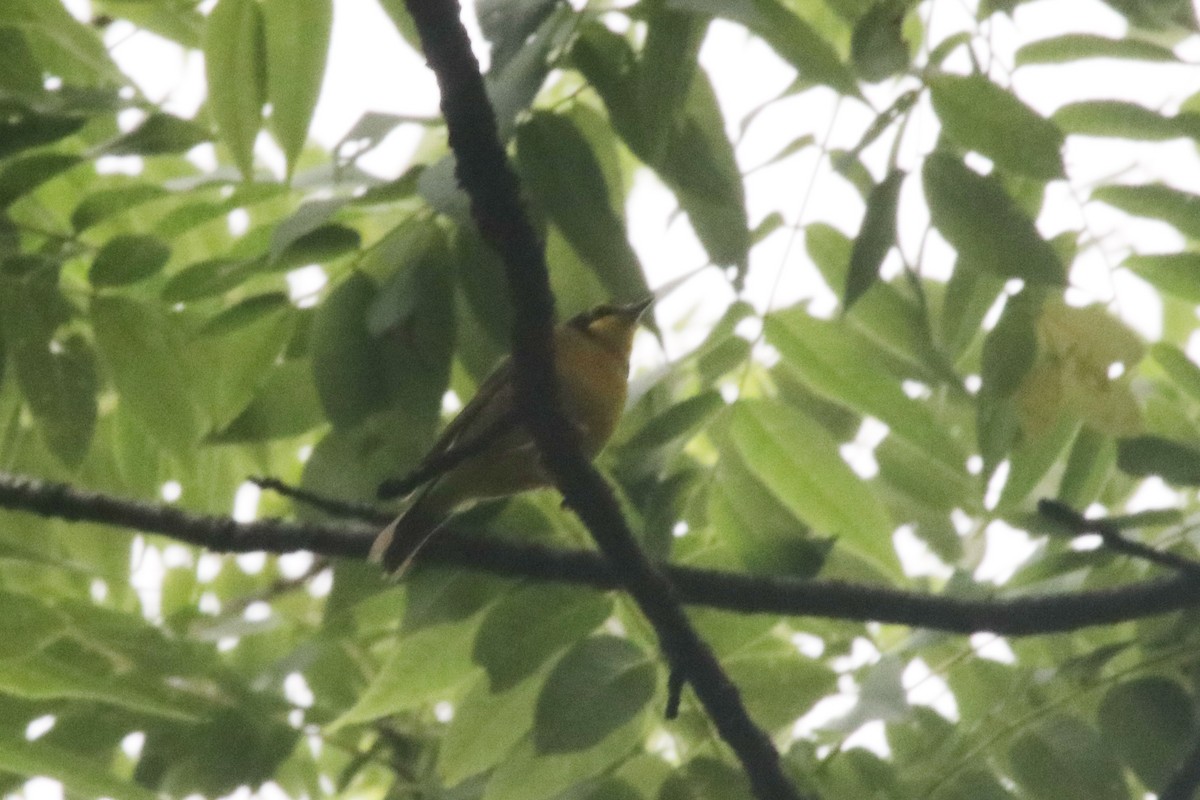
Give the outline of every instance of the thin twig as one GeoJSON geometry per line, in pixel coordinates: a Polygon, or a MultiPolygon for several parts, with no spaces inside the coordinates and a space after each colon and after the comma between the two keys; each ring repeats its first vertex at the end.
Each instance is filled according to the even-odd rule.
{"type": "Polygon", "coordinates": [[[337,518],[350,519],[379,524],[384,524],[391,520],[394,515],[381,511],[372,505],[330,498],[292,485],[275,478],[255,475],[247,480],[262,489],[271,491],[337,518]]]}
{"type": "Polygon", "coordinates": [[[1068,528],[1074,535],[1097,534],[1109,550],[1121,553],[1169,568],[1194,578],[1200,578],[1200,562],[1168,551],[1162,551],[1126,538],[1117,526],[1106,520],[1086,518],[1066,504],[1050,499],[1041,499],[1038,504],[1039,514],[1068,528]]]}

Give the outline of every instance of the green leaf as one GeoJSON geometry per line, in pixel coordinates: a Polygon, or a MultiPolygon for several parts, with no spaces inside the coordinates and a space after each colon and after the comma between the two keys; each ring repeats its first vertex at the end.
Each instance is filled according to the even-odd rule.
{"type": "Polygon", "coordinates": [[[46,654],[34,654],[0,661],[0,693],[31,700],[71,700],[92,702],[179,722],[194,722],[196,715],[183,707],[182,697],[172,692],[157,677],[136,673],[129,675],[111,675],[64,663],[46,654]]]}
{"type": "Polygon", "coordinates": [[[1178,138],[1200,136],[1200,115],[1184,113],[1171,117],[1132,102],[1095,100],[1066,104],[1052,114],[1052,119],[1066,134],[1073,134],[1152,141],[1166,141],[1178,138]]]}
{"type": "Polygon", "coordinates": [[[983,273],[977,270],[956,265],[945,290],[939,328],[940,337],[952,358],[957,358],[980,332],[983,319],[1003,289],[1003,281],[997,276],[983,273]]]}
{"type": "Polygon", "coordinates": [[[417,570],[406,582],[406,602],[401,623],[401,631],[407,634],[431,626],[464,620],[478,614],[513,588],[502,578],[479,572],[431,569],[417,570]]]}
{"type": "Polygon", "coordinates": [[[1158,475],[1170,483],[1181,485],[1200,485],[1200,448],[1181,442],[1154,435],[1142,435],[1118,440],[1117,467],[1129,475],[1138,476],[1158,475]]]}
{"type": "Polygon", "coordinates": [[[261,4],[266,45],[266,99],[272,105],[271,126],[287,160],[289,177],[293,172],[307,138],[308,130],[320,90],[328,53],[332,23],[332,0],[267,0],[261,4]]]}
{"type": "Polygon", "coordinates": [[[1072,447],[1059,487],[1057,498],[1073,508],[1084,508],[1097,499],[1116,464],[1116,445],[1113,439],[1085,425],[1080,430],[1072,447]]]}
{"type": "Polygon", "coordinates": [[[1190,303],[1200,303],[1200,253],[1192,252],[1134,255],[1127,258],[1122,266],[1131,270],[1160,290],[1190,303]]]}
{"type": "Polygon", "coordinates": [[[885,422],[895,434],[911,442],[940,461],[958,470],[962,468],[965,458],[960,448],[924,404],[905,395],[894,372],[878,347],[850,328],[845,321],[833,322],[816,319],[801,308],[774,313],[766,322],[767,339],[778,349],[785,362],[813,390],[829,400],[885,422]]]}
{"type": "Polygon", "coordinates": [[[261,385],[265,372],[277,362],[293,335],[299,314],[281,293],[269,293],[251,297],[226,309],[200,326],[188,343],[187,357],[197,373],[208,377],[195,385],[193,396],[203,410],[210,427],[219,428],[228,424],[245,408],[261,385]]]}
{"type": "MultiPolygon", "coordinates": [[[[873,177],[854,150],[834,149],[829,152],[834,170],[851,184],[865,200],[875,185],[873,177]]],[[[885,117],[876,118],[878,123],[872,128],[887,129],[878,124],[885,117]]],[[[864,140],[873,137],[863,136],[864,140]]]]}
{"type": "Polygon", "coordinates": [[[976,432],[979,451],[983,461],[982,476],[989,481],[995,470],[1007,455],[1020,434],[1020,422],[1017,414],[1015,401],[1011,398],[1001,398],[991,393],[980,393],[976,411],[976,432]]]}
{"type": "Polygon", "coordinates": [[[1195,729],[1195,717],[1192,697],[1176,681],[1156,676],[1141,678],[1117,684],[1106,692],[1098,711],[1099,728],[1104,741],[1151,791],[1161,792],[1186,754],[1195,729]]]}
{"type": "Polygon", "coordinates": [[[700,756],[690,760],[672,772],[663,784],[657,800],[751,800],[755,796],[744,771],[710,756],[700,756]]]}
{"type": "Polygon", "coordinates": [[[1000,168],[1042,181],[1065,177],[1061,154],[1063,134],[1053,123],[1040,116],[1011,93],[981,75],[960,76],[940,73],[929,81],[933,105],[946,135],[962,148],[975,151],[989,158],[1000,168]]]}
{"type": "MultiPolygon", "coordinates": [[[[409,123],[425,124],[429,121],[422,118],[369,111],[363,114],[338,142],[333,148],[335,163],[345,166],[352,165],[356,160],[377,147],[394,131],[402,125],[409,123]]],[[[398,0],[399,7],[403,9],[403,0],[398,0]]]]}
{"type": "Polygon", "coordinates": [[[764,401],[741,401],[733,407],[730,435],[740,457],[760,481],[798,518],[804,520],[820,533],[838,537],[840,542],[862,556],[884,575],[899,575],[900,569],[891,541],[894,524],[878,499],[840,457],[836,444],[820,426],[805,415],[780,404],[764,401]]]}
{"type": "MultiPolygon", "coordinates": [[[[958,377],[950,378],[944,357],[930,342],[929,309],[918,302],[909,286],[877,281],[871,290],[861,297],[846,314],[843,324],[865,342],[876,349],[878,358],[889,363],[888,369],[894,374],[930,383],[957,382],[958,377]]],[[[805,242],[809,255],[830,288],[847,286],[853,244],[849,238],[832,226],[822,223],[811,223],[805,230],[805,242]]]]}
{"type": "Polygon", "coordinates": [[[189,302],[220,294],[240,285],[252,274],[261,270],[265,264],[265,258],[245,259],[216,258],[189,265],[172,276],[162,288],[161,298],[164,302],[171,303],[189,302]]]}
{"type": "Polygon", "coordinates": [[[736,453],[726,452],[718,462],[707,491],[706,520],[715,537],[733,552],[745,569],[756,574],[784,575],[810,577],[821,570],[833,545],[833,540],[814,535],[804,521],[772,493],[736,453]]]}
{"type": "Polygon", "coordinates": [[[159,795],[131,781],[123,780],[72,750],[60,749],[41,741],[34,742],[6,739],[0,749],[0,771],[27,778],[48,777],[60,782],[71,795],[82,797],[111,797],[132,800],[159,800],[159,795]]]}
{"type": "Polygon", "coordinates": [[[647,22],[647,32],[637,72],[637,100],[646,150],[651,153],[661,154],[685,107],[691,84],[697,70],[697,57],[710,21],[708,16],[668,10],[663,4],[653,6],[647,22]]]}
{"type": "Polygon", "coordinates": [[[209,130],[195,122],[162,112],[154,112],[133,130],[119,137],[104,148],[107,153],[114,155],[141,155],[145,156],[166,154],[185,153],[194,147],[211,139],[209,130]]]}
{"type": "Polygon", "coordinates": [[[171,252],[169,245],[157,237],[144,235],[118,235],[106,242],[95,257],[88,274],[89,280],[95,287],[110,287],[128,285],[157,274],[169,260],[171,252]]]}
{"type": "Polygon", "coordinates": [[[842,307],[848,311],[858,298],[876,282],[879,269],[887,253],[896,242],[896,216],[899,193],[905,174],[902,170],[892,170],[882,181],[873,188],[868,198],[865,216],[851,253],[842,307]]]}
{"type": "Polygon", "coordinates": [[[645,152],[648,158],[651,154],[645,146],[639,119],[636,57],[628,41],[600,23],[582,24],[570,52],[572,65],[581,73],[602,98],[608,110],[614,128],[634,152],[645,152]]]}
{"type": "Polygon", "coordinates": [[[209,15],[204,40],[204,50],[210,109],[223,142],[228,146],[240,171],[247,180],[253,176],[253,149],[262,121],[263,106],[266,99],[266,58],[261,7],[256,0],[220,0],[209,15]]]}
{"type": "Polygon", "coordinates": [[[1018,509],[1060,460],[1065,450],[1075,438],[1080,427],[1079,421],[1065,416],[1053,427],[1037,435],[1023,437],[1010,455],[1010,470],[997,504],[998,513],[1006,513],[1018,509]]]}
{"type": "Polygon", "coordinates": [[[1020,278],[1031,283],[1062,285],[1065,281],[1064,267],[1053,247],[1041,237],[1032,221],[1020,210],[995,176],[982,176],[965,166],[958,158],[942,153],[935,153],[926,160],[923,170],[925,191],[933,223],[960,255],[959,269],[966,267],[981,269],[1004,278],[1020,278]]]}
{"type": "Polygon", "coordinates": [[[139,28],[144,29],[176,43],[188,50],[197,50],[201,49],[205,18],[203,14],[193,8],[174,6],[166,6],[156,3],[148,3],[141,0],[101,0],[96,11],[105,12],[129,21],[139,28]]]}
{"type": "Polygon", "coordinates": [[[502,692],[491,691],[487,678],[480,679],[456,707],[454,716],[438,751],[438,771],[446,785],[453,786],[470,777],[503,762],[507,754],[526,734],[531,726],[536,700],[542,684],[540,676],[533,676],[502,692]]]}
{"type": "Polygon", "coordinates": [[[5,614],[0,617],[0,660],[24,657],[41,650],[67,633],[69,621],[66,615],[43,602],[25,595],[8,592],[0,592],[0,599],[4,603],[5,614]]]}
{"type": "Polygon", "coordinates": [[[50,450],[67,466],[76,467],[83,461],[92,439],[96,423],[98,383],[95,355],[87,341],[79,335],[73,335],[63,341],[50,343],[34,339],[26,340],[13,353],[18,382],[50,450]]]}
{"type": "Polygon", "coordinates": [[[481,0],[475,5],[481,31],[492,45],[491,55],[493,70],[504,66],[519,52],[529,39],[558,5],[557,0],[481,0]]]}
{"type": "Polygon", "coordinates": [[[313,325],[312,340],[313,365],[317,389],[327,416],[336,425],[352,425],[386,404],[387,388],[377,367],[382,360],[385,346],[370,336],[366,322],[367,309],[375,299],[377,292],[373,283],[362,273],[354,273],[321,302],[313,325]]]}
{"type": "Polygon", "coordinates": [[[59,286],[61,264],[44,256],[18,255],[0,261],[0,324],[4,328],[9,347],[14,349],[28,342],[47,348],[59,327],[69,322],[75,313],[59,286]]]}
{"type": "Polygon", "coordinates": [[[981,391],[1001,398],[1010,397],[1015,393],[1037,360],[1038,350],[1037,322],[1041,314],[1041,299],[1039,295],[1027,291],[1008,297],[1001,316],[984,341],[981,365],[981,391]]]}
{"type": "Polygon", "coordinates": [[[935,46],[929,53],[928,62],[930,66],[940,67],[949,55],[960,47],[969,46],[972,41],[972,34],[968,31],[961,31],[946,37],[935,46]]]}
{"type": "Polygon", "coordinates": [[[71,214],[71,224],[78,233],[101,221],[148,202],[168,195],[168,191],[156,184],[139,183],[111,189],[104,189],[86,194],[71,214]]]}
{"type": "Polygon", "coordinates": [[[382,203],[391,203],[410,198],[415,195],[419,187],[419,179],[425,168],[419,164],[411,167],[398,177],[391,180],[369,187],[350,201],[352,205],[367,206],[382,203]]]}
{"type": "Polygon", "coordinates": [[[1156,0],[1156,2],[1127,2],[1127,0],[1104,0],[1106,4],[1126,18],[1133,30],[1144,30],[1152,33],[1161,32],[1169,37],[1177,32],[1181,35],[1195,31],[1200,27],[1193,4],[1185,0],[1156,0]]]}
{"type": "Polygon", "coordinates": [[[531,586],[505,595],[485,616],[474,644],[472,658],[487,671],[493,692],[502,692],[524,679],[558,651],[591,632],[612,613],[612,601],[609,596],[576,587],[562,586],[531,586]]]}
{"type": "Polygon", "coordinates": [[[551,671],[538,698],[534,724],[534,741],[538,752],[544,754],[566,753],[592,747],[637,715],[655,694],[656,669],[645,653],[628,640],[603,634],[583,640],[565,654],[551,671]]]}
{"type": "Polygon", "coordinates": [[[903,36],[903,26],[906,10],[904,3],[882,2],[872,6],[855,24],[851,40],[851,55],[857,74],[869,82],[878,82],[900,73],[908,67],[910,59],[909,47],[903,36]]]}
{"type": "Polygon", "coordinates": [[[141,783],[167,788],[174,793],[195,793],[207,797],[224,796],[236,791],[241,785],[259,785],[280,774],[280,766],[294,750],[301,733],[287,723],[286,718],[289,708],[275,692],[256,691],[235,684],[226,688],[224,705],[214,705],[208,717],[197,725],[160,727],[146,738],[135,774],[141,783]]]}
{"type": "Polygon", "coordinates": [[[183,358],[176,331],[156,310],[130,299],[119,297],[97,297],[92,300],[91,310],[97,346],[119,393],[121,403],[140,419],[148,432],[176,454],[186,453],[199,438],[201,424],[197,409],[191,398],[191,375],[183,358]]]}
{"type": "Polygon", "coordinates": [[[913,711],[902,681],[904,662],[897,654],[885,654],[878,662],[865,666],[856,676],[861,686],[854,705],[848,712],[827,724],[833,730],[851,732],[869,720],[896,721],[908,718],[913,711]]]}
{"type": "Polygon", "coordinates": [[[667,144],[661,160],[650,164],[674,192],[712,261],[720,265],[737,265],[744,270],[747,262],[750,238],[741,173],[725,129],[724,120],[707,76],[699,70],[692,82],[685,113],[667,144]]]}
{"type": "Polygon", "coordinates": [[[82,116],[59,114],[40,113],[31,109],[19,107],[15,108],[7,107],[3,116],[0,116],[0,159],[7,158],[15,153],[55,142],[73,134],[86,124],[87,118],[82,116]]]}
{"type": "Polygon", "coordinates": [[[858,96],[858,88],[850,71],[841,60],[833,46],[810,25],[787,6],[774,0],[738,0],[734,2],[721,2],[717,0],[669,0],[668,7],[713,16],[719,16],[742,24],[765,41],[786,61],[798,70],[801,79],[813,83],[824,84],[842,94],[858,96]]]}
{"type": "Polygon", "coordinates": [[[293,241],[281,254],[277,259],[268,262],[271,271],[280,271],[313,264],[327,264],[341,257],[357,252],[363,240],[357,230],[335,223],[326,223],[293,241]]]}
{"type": "MultiPolygon", "coordinates": [[[[301,486],[322,496],[357,500],[366,503],[375,503],[377,489],[381,481],[406,472],[415,466],[427,452],[436,435],[436,429],[429,425],[411,426],[401,410],[376,413],[354,427],[327,430],[317,443],[310,458],[304,463],[301,486]]],[[[373,585],[378,583],[378,568],[367,572],[373,585]]],[[[362,570],[370,570],[370,565],[363,565],[362,570]]]]}
{"type": "Polygon", "coordinates": [[[470,661],[470,649],[477,620],[469,619],[463,622],[426,628],[396,640],[376,675],[354,705],[332,723],[331,730],[338,730],[348,725],[369,722],[426,704],[452,697],[460,687],[478,673],[478,668],[470,661]]]}
{"type": "Polygon", "coordinates": [[[270,249],[268,255],[268,262],[274,262],[282,258],[294,245],[326,224],[330,217],[346,204],[346,199],[332,198],[315,200],[304,203],[293,213],[278,223],[272,232],[270,249]]]}
{"type": "Polygon", "coordinates": [[[646,796],[628,782],[614,777],[596,777],[581,781],[561,796],[561,800],[646,800],[646,796]]]}
{"type": "Polygon", "coordinates": [[[595,746],[572,752],[546,754],[539,752],[531,736],[518,743],[506,756],[492,774],[482,800],[547,800],[560,797],[563,791],[579,783],[581,776],[602,774],[619,759],[627,756],[636,748],[640,753],[645,737],[643,717],[641,715],[614,731],[595,746]]]}
{"type": "Polygon", "coordinates": [[[779,212],[771,212],[760,221],[751,232],[751,242],[752,246],[758,244],[767,238],[772,234],[786,225],[785,220],[779,212]]]}
{"type": "Polygon", "coordinates": [[[1028,796],[1037,800],[1126,800],[1129,796],[1119,766],[1104,747],[1096,731],[1077,718],[1059,714],[1044,721],[1036,728],[1019,736],[1010,747],[1008,754],[1014,780],[1028,796]]]}
{"type": "Polygon", "coordinates": [[[314,383],[311,365],[308,361],[294,360],[274,366],[268,371],[250,403],[223,429],[210,435],[207,440],[218,444],[256,442],[292,437],[314,429],[326,421],[314,383]]]}
{"type": "Polygon", "coordinates": [[[37,97],[43,90],[43,78],[41,65],[31,51],[26,38],[18,28],[0,27],[0,86],[18,97],[37,97]]]}
{"type": "Polygon", "coordinates": [[[1090,34],[1067,34],[1028,43],[1017,50],[1014,63],[1018,66],[1034,64],[1052,64],[1092,58],[1104,58],[1167,62],[1173,62],[1178,60],[1173,51],[1166,47],[1131,37],[1113,39],[1090,34]]]}
{"type": "MultiPolygon", "coordinates": [[[[735,264],[745,268],[750,239],[741,174],[725,129],[724,120],[707,76],[699,69],[692,78],[686,103],[664,147],[653,150],[646,138],[639,105],[634,55],[627,41],[599,24],[584,26],[570,52],[574,64],[603,99],[617,133],[640,159],[654,169],[676,196],[713,263],[722,265],[735,264]]],[[[678,10],[704,12],[700,9],[682,7],[678,10]]]]}
{"type": "Polygon", "coordinates": [[[1142,185],[1113,185],[1100,187],[1091,194],[1093,198],[1133,215],[1157,219],[1173,226],[1188,238],[1200,240],[1200,196],[1160,184],[1142,185]]]}
{"type": "Polygon", "coordinates": [[[11,25],[24,32],[31,49],[37,56],[43,68],[48,68],[67,82],[86,86],[109,85],[122,81],[123,77],[109,56],[104,44],[94,30],[74,18],[62,4],[35,0],[6,0],[0,7],[0,26],[7,27],[11,25]]]}
{"type": "Polygon", "coordinates": [[[40,185],[79,163],[81,159],[77,156],[58,153],[43,153],[28,156],[7,163],[0,171],[0,210],[4,210],[14,202],[40,185]]]}
{"type": "Polygon", "coordinates": [[[419,51],[421,46],[420,39],[415,24],[407,10],[404,0],[379,0],[379,3],[405,41],[415,50],[419,51]]]}
{"type": "Polygon", "coordinates": [[[613,298],[632,300],[649,294],[642,267],[627,238],[623,223],[609,203],[609,192],[599,165],[583,136],[567,117],[536,111],[517,131],[516,141],[518,162],[525,184],[544,212],[561,231],[580,256],[593,270],[613,298]]]}
{"type": "Polygon", "coordinates": [[[879,475],[896,488],[906,492],[915,500],[931,508],[948,512],[956,508],[969,507],[972,501],[978,497],[978,481],[957,465],[948,465],[926,450],[898,436],[888,436],[876,448],[874,454],[880,470],[879,475]]]}
{"type": "Polygon", "coordinates": [[[689,437],[700,431],[726,404],[718,391],[710,390],[690,397],[672,406],[650,418],[632,437],[623,443],[621,447],[641,451],[652,451],[682,437],[689,437]]]}
{"type": "Polygon", "coordinates": [[[1167,342],[1161,341],[1150,346],[1149,354],[1162,368],[1170,380],[1181,389],[1195,402],[1200,403],[1200,368],[1178,347],[1167,342]]]}
{"type": "MultiPolygon", "coordinates": [[[[406,410],[413,430],[432,429],[437,423],[443,394],[447,385],[454,340],[452,277],[444,245],[435,227],[431,236],[395,270],[396,260],[389,262],[395,272],[381,290],[362,272],[355,272],[323,301],[313,322],[311,351],[317,388],[329,419],[337,426],[351,426],[371,413],[396,405],[406,410]]],[[[393,251],[383,242],[360,263],[365,270],[371,267],[369,262],[393,251]]],[[[405,238],[405,230],[399,229],[387,238],[405,238]]]]}
{"type": "Polygon", "coordinates": [[[824,665],[801,656],[791,644],[775,640],[723,659],[722,663],[730,679],[739,689],[749,712],[756,722],[769,731],[778,731],[789,727],[836,687],[837,675],[824,665]]]}
{"type": "Polygon", "coordinates": [[[529,111],[550,70],[550,58],[552,51],[562,43],[560,17],[552,16],[543,22],[511,59],[501,65],[491,69],[485,79],[486,90],[495,112],[501,138],[506,141],[511,138],[513,125],[518,116],[529,111]]]}
{"type": "Polygon", "coordinates": [[[205,322],[198,331],[200,336],[213,337],[225,336],[238,331],[247,326],[259,321],[265,317],[292,307],[286,294],[279,292],[271,292],[250,297],[227,308],[205,322]]]}

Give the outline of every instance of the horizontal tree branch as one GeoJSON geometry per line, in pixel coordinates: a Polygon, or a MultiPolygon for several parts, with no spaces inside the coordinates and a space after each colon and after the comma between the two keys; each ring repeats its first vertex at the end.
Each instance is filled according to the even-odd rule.
{"type": "MultiPolygon", "coordinates": [[[[818,617],[860,622],[871,621],[964,634],[983,632],[1014,636],[1056,633],[1131,620],[1200,606],[1200,582],[1181,574],[1109,589],[1004,598],[963,598],[836,581],[751,575],[676,565],[662,565],[684,603],[743,613],[818,617]]],[[[0,472],[0,508],[66,520],[106,524],[166,536],[217,552],[269,552],[277,554],[305,550],[321,555],[364,560],[377,533],[377,527],[358,523],[291,522],[272,518],[242,524],[227,517],[193,514],[175,507],[133,500],[0,472]]],[[[603,589],[619,589],[620,582],[599,553],[555,548],[447,530],[436,536],[422,552],[422,562],[473,569],[509,577],[572,583],[603,589]]]]}

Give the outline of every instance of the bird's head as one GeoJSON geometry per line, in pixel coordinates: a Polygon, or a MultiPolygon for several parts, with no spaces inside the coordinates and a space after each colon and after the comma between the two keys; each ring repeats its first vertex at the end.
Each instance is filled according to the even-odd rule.
{"type": "Polygon", "coordinates": [[[627,359],[631,350],[633,337],[642,316],[652,303],[655,298],[649,297],[643,300],[627,305],[604,304],[593,308],[570,319],[566,324],[577,329],[600,342],[608,349],[627,359]]]}

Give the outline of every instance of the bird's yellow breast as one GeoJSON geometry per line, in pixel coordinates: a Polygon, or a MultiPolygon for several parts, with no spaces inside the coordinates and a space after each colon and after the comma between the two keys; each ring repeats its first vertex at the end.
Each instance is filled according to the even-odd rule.
{"type": "Polygon", "coordinates": [[[556,331],[556,364],[565,412],[569,418],[579,426],[587,454],[592,457],[603,447],[614,431],[623,412],[627,394],[628,364],[628,351],[622,352],[609,346],[604,340],[574,328],[565,327],[556,331]]]}

